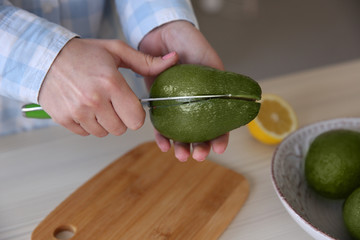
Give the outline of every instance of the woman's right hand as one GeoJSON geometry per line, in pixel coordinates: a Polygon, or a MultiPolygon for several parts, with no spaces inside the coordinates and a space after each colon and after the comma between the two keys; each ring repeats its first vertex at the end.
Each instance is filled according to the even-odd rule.
{"type": "Polygon", "coordinates": [[[103,40],[74,38],[67,43],[54,61],[45,78],[39,93],[39,103],[52,118],[56,122],[77,134],[85,136],[91,134],[100,137],[105,136],[109,133],[116,135],[122,135],[128,127],[133,130],[139,129],[144,124],[145,113],[141,104],[117,68],[128,68],[143,76],[155,76],[174,64],[178,61],[178,56],[174,52],[163,58],[147,55],[133,49],[125,43],[119,40],[103,40]]]}

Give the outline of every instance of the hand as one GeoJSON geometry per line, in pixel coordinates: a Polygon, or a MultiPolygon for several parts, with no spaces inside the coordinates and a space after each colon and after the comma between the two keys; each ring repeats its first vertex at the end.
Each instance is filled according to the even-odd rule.
{"type": "MultiPolygon", "coordinates": [[[[186,21],[175,21],[164,25],[152,31],[144,37],[139,46],[140,51],[153,56],[160,56],[168,52],[176,51],[179,56],[179,63],[185,63],[198,64],[210,66],[222,70],[224,69],[222,62],[217,54],[202,34],[190,23],[186,21]]],[[[192,143],[193,153],[192,155],[195,160],[202,161],[208,156],[212,148],[214,152],[220,154],[225,151],[228,143],[229,133],[210,141],[202,143],[192,143]]],[[[186,161],[190,154],[191,145],[174,141],[175,155],[180,161],[186,161]]],[[[171,146],[170,141],[155,130],[155,138],[159,148],[163,151],[168,151],[171,146]]],[[[146,78],[148,88],[152,83],[154,78],[146,78]]]]}
{"type": "Polygon", "coordinates": [[[56,122],[77,134],[85,136],[91,134],[102,137],[110,133],[114,135],[121,135],[129,128],[135,130],[142,126],[145,118],[145,112],[140,102],[118,70],[119,67],[128,68],[144,76],[155,76],[177,62],[178,58],[176,53],[171,54],[169,58],[151,57],[133,49],[120,40],[103,40],[74,38],[68,42],[58,55],[45,78],[39,94],[39,103],[52,118],[56,122]]]}

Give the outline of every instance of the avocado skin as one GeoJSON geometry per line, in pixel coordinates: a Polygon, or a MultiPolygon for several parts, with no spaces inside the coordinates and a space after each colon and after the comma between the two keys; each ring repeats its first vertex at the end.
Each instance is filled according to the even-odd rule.
{"type": "MultiPolygon", "coordinates": [[[[224,134],[232,130],[247,124],[256,117],[260,109],[260,103],[246,100],[229,98],[214,98],[210,99],[197,100],[189,103],[184,103],[178,100],[158,101],[151,102],[150,107],[150,118],[153,125],[160,133],[166,137],[175,141],[187,143],[208,141],[224,134]]],[[[261,89],[258,83],[249,77],[240,74],[218,70],[213,68],[199,65],[181,64],[170,68],[159,75],[156,79],[150,91],[150,97],[194,96],[199,95],[230,94],[233,96],[243,96],[255,100],[261,100],[261,89]]]]}

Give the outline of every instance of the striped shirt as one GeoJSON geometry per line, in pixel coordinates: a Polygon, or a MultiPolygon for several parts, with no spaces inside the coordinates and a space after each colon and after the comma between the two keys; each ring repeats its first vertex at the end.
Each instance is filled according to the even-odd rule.
{"type": "Polygon", "coordinates": [[[137,48],[139,43],[145,35],[153,29],[165,23],[176,20],[185,20],[197,25],[196,19],[189,0],[117,0],[113,1],[99,0],[0,0],[0,119],[0,135],[8,134],[52,124],[51,120],[36,120],[23,118],[20,112],[20,108],[23,103],[38,102],[38,96],[41,85],[52,63],[59,52],[69,40],[76,36],[84,38],[119,38],[123,35],[127,41],[132,47],[137,48]]]}

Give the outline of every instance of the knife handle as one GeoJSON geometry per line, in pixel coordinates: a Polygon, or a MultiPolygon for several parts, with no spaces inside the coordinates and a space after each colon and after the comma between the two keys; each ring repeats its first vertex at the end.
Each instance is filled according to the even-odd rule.
{"type": "Polygon", "coordinates": [[[27,104],[22,107],[22,112],[24,117],[28,118],[45,119],[50,119],[51,117],[42,109],[40,105],[31,103],[29,104],[27,104]]]}

